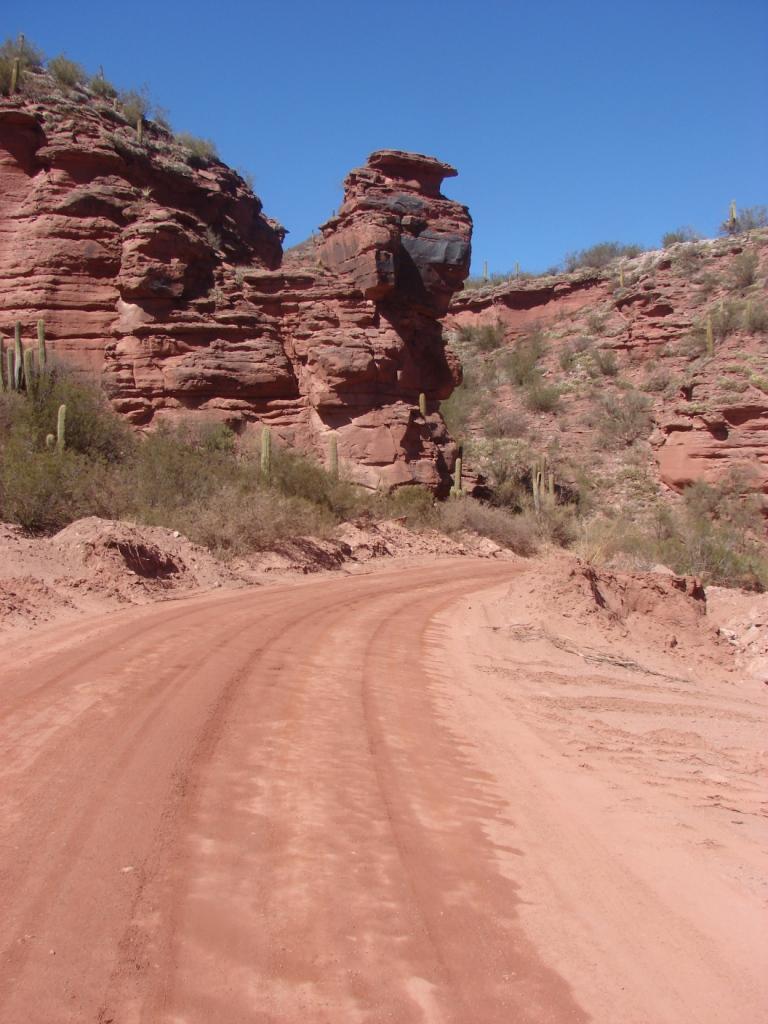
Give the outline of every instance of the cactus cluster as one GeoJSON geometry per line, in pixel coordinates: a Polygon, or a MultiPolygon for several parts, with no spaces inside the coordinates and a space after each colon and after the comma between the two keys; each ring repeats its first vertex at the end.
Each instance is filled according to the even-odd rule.
{"type": "Polygon", "coordinates": [[[556,502],[554,470],[550,467],[546,454],[531,464],[531,486],[535,513],[539,516],[545,507],[553,508],[556,502]]]}
{"type": "MultiPolygon", "coordinates": [[[[13,345],[5,349],[5,339],[0,334],[0,392],[9,391],[25,392],[29,397],[36,397],[41,378],[47,368],[47,358],[44,320],[37,320],[37,352],[31,347],[25,348],[22,341],[22,331],[20,321],[15,324],[13,345]]],[[[60,454],[66,448],[66,405],[62,404],[58,410],[56,435],[50,434],[46,436],[46,448],[51,449],[55,447],[60,454]]]]}

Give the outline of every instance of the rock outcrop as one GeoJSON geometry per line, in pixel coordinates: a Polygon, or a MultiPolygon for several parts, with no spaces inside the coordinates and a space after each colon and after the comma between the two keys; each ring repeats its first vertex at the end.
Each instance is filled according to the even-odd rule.
{"type": "MultiPolygon", "coordinates": [[[[594,398],[614,387],[613,381],[642,390],[651,404],[654,425],[648,453],[655,477],[666,487],[678,492],[697,479],[715,483],[736,472],[753,489],[764,494],[768,514],[768,293],[768,231],[762,230],[745,237],[679,244],[672,249],[650,252],[602,271],[586,269],[567,274],[514,278],[500,284],[468,288],[453,297],[446,323],[449,332],[483,325],[499,325],[506,345],[512,347],[539,328],[547,337],[541,368],[546,381],[564,388],[557,416],[540,418],[535,430],[542,448],[551,443],[583,460],[587,452],[604,450],[595,430],[594,398]],[[616,377],[601,377],[589,354],[594,352],[613,353],[616,377]],[[739,277],[738,262],[747,256],[755,262],[751,283],[739,277]],[[705,332],[708,315],[716,326],[709,352],[705,332]],[[744,320],[748,307],[752,307],[753,326],[744,320]],[[571,370],[563,357],[565,351],[574,360],[571,370]]],[[[507,391],[508,413],[526,415],[517,391],[507,391]]]]}
{"type": "Polygon", "coordinates": [[[267,216],[242,177],[216,160],[191,153],[158,124],[145,124],[142,140],[114,104],[79,91],[52,90],[42,72],[25,95],[0,100],[0,332],[8,335],[17,319],[30,339],[37,319],[44,318],[53,355],[101,377],[116,409],[141,429],[191,415],[225,421],[242,433],[268,423],[282,440],[327,458],[329,434],[336,433],[340,461],[351,478],[370,487],[422,482],[439,492],[447,487],[456,452],[438,410],[461,376],[444,343],[440,320],[469,269],[471,221],[466,208],[441,196],[439,184],[456,170],[430,157],[393,151],[379,151],[346,178],[342,208],[312,239],[283,255],[284,230],[267,216]],[[419,394],[427,395],[427,416],[419,413],[419,394]]]}

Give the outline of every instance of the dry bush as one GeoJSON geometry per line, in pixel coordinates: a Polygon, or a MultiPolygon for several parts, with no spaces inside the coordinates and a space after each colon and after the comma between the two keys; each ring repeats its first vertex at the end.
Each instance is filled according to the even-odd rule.
{"type": "Polygon", "coordinates": [[[652,424],[651,402],[647,397],[634,390],[627,390],[622,393],[611,393],[603,397],[599,404],[597,426],[601,440],[610,446],[616,447],[629,445],[639,439],[648,435],[652,424]]]}
{"type": "Polygon", "coordinates": [[[544,352],[545,346],[544,336],[541,330],[533,329],[520,336],[512,349],[504,353],[498,362],[499,369],[504,377],[517,386],[524,386],[530,384],[538,375],[538,363],[544,352]]]}
{"type": "Polygon", "coordinates": [[[201,138],[189,133],[182,132],[176,135],[176,141],[188,151],[187,162],[191,165],[197,167],[205,167],[218,159],[218,151],[214,142],[205,138],[201,138]]]}
{"type": "Polygon", "coordinates": [[[533,412],[553,412],[558,408],[561,396],[560,388],[555,385],[545,384],[538,376],[525,386],[525,404],[533,412]]]}
{"type": "Polygon", "coordinates": [[[82,65],[61,54],[49,60],[47,66],[47,70],[58,83],[66,88],[72,88],[85,85],[88,80],[88,75],[82,65]]]}
{"type": "Polygon", "coordinates": [[[490,506],[470,497],[450,498],[439,506],[438,526],[449,534],[454,534],[468,529],[493,540],[498,544],[524,556],[528,556],[536,552],[537,546],[536,533],[529,518],[513,514],[500,508],[490,506]]]}
{"type": "Polygon", "coordinates": [[[667,248],[679,243],[692,242],[697,240],[701,237],[691,226],[682,226],[664,234],[662,238],[662,247],[667,248]]]}
{"type": "Polygon", "coordinates": [[[758,254],[753,250],[746,250],[734,258],[731,266],[730,285],[733,289],[744,289],[755,283],[757,275],[758,263],[758,254]]]}
{"type": "Polygon", "coordinates": [[[643,252],[642,246],[607,241],[598,243],[588,248],[567,254],[564,261],[566,270],[571,271],[581,268],[603,269],[620,258],[632,258],[643,252]]]}

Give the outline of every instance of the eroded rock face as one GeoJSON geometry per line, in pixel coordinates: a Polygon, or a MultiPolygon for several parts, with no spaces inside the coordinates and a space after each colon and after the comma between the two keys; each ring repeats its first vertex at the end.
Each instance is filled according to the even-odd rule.
{"type": "Polygon", "coordinates": [[[441,196],[439,184],[456,170],[430,157],[393,151],[374,152],[366,165],[348,174],[340,213],[322,226],[320,235],[282,256],[283,229],[263,214],[261,204],[239,175],[214,160],[201,167],[161,127],[147,124],[142,142],[110,102],[79,94],[46,93],[42,74],[34,98],[0,99],[0,331],[8,335],[17,319],[31,340],[36,319],[44,317],[53,355],[101,376],[116,409],[141,428],[191,415],[225,421],[243,432],[269,422],[279,438],[326,457],[332,430],[337,433],[339,457],[352,478],[371,487],[421,482],[440,491],[446,488],[456,453],[437,408],[460,378],[460,369],[445,348],[440,320],[469,269],[471,221],[466,208],[441,196]],[[427,417],[418,414],[418,393],[427,394],[427,417]]]}

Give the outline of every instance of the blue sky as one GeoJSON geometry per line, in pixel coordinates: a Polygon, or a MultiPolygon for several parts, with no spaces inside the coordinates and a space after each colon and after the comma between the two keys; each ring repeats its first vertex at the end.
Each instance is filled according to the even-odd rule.
{"type": "Polygon", "coordinates": [[[147,85],[153,98],[168,110],[174,128],[214,139],[225,162],[251,171],[266,211],[290,229],[286,245],[300,242],[339,205],[344,174],[377,148],[403,148],[433,154],[456,165],[461,176],[446,183],[445,193],[469,205],[475,224],[473,268],[503,272],[519,261],[523,269],[540,270],[559,261],[565,252],[608,239],[656,246],[663,231],[688,223],[707,235],[715,232],[732,198],[742,206],[768,203],[768,5],[762,0],[737,0],[727,6],[713,0],[647,0],[642,4],[549,0],[476,4],[455,0],[233,2],[134,1],[129,5],[38,0],[22,13],[6,9],[2,35],[24,32],[50,56],[63,51],[125,88],[147,85]]]}

